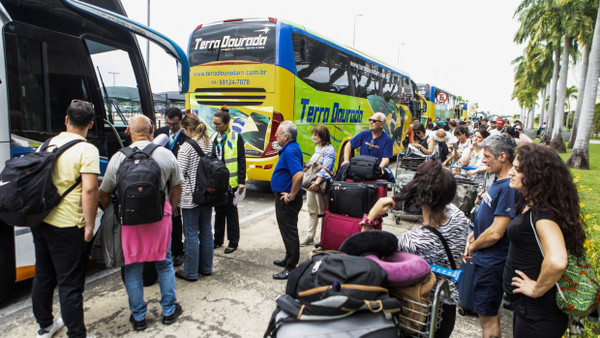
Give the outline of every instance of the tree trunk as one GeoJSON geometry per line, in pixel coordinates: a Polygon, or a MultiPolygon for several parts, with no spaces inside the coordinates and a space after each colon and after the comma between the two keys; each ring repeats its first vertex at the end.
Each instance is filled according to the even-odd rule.
{"type": "Polygon", "coordinates": [[[586,45],[583,50],[582,61],[582,67],[580,76],[580,80],[576,108],[575,113],[573,119],[573,125],[571,137],[569,141],[568,148],[572,150],[577,134],[578,126],[578,122],[580,117],[585,91],[586,81],[586,77],[588,68],[590,52],[590,46],[586,45]]]}
{"type": "Polygon", "coordinates": [[[551,133],[553,126],[555,111],[557,89],[557,85],[559,76],[560,64],[560,48],[557,48],[554,52],[553,72],[553,76],[551,80],[550,87],[550,92],[549,94],[550,98],[548,108],[545,133],[541,141],[544,144],[549,144],[551,140],[551,133]]]}
{"type": "Polygon", "coordinates": [[[555,107],[554,122],[552,133],[552,140],[550,146],[559,153],[566,153],[566,148],[562,136],[566,96],[569,61],[569,57],[571,41],[572,40],[569,36],[565,35],[563,49],[557,95],[557,99],[555,107]]]}
{"type": "Polygon", "coordinates": [[[525,126],[525,128],[529,129],[533,129],[533,125],[535,116],[535,103],[531,108],[527,121],[527,123],[525,126]]]}
{"type": "Polygon", "coordinates": [[[578,125],[578,134],[572,151],[567,161],[569,167],[580,169],[589,169],[589,144],[595,105],[595,101],[598,87],[598,79],[600,75],[600,11],[598,11],[595,26],[594,35],[591,50],[589,67],[587,73],[586,78],[591,80],[585,82],[585,96],[578,125]]]}

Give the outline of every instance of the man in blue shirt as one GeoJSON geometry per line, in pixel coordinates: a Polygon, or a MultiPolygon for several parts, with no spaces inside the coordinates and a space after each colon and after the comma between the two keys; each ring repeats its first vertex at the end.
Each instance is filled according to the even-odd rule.
{"type": "Polygon", "coordinates": [[[297,225],[299,212],[302,207],[302,202],[301,187],[304,174],[303,167],[303,157],[301,149],[297,141],[297,127],[290,121],[283,121],[279,126],[276,133],[276,140],[281,149],[279,152],[279,158],[271,178],[271,187],[273,191],[278,197],[275,202],[276,218],[285,247],[286,251],[285,259],[279,260],[275,260],[273,263],[284,268],[281,272],[273,275],[273,279],[287,279],[291,270],[295,268],[299,261],[300,251],[300,245],[297,225]]]}
{"type": "Polygon", "coordinates": [[[344,147],[344,161],[341,166],[347,165],[350,160],[352,150],[355,149],[360,148],[360,155],[366,155],[376,157],[380,162],[380,166],[383,177],[384,173],[384,169],[389,165],[390,160],[393,156],[393,139],[383,131],[386,124],[386,115],[380,112],[376,112],[369,120],[369,129],[361,132],[350,140],[344,147]]]}
{"type": "Polygon", "coordinates": [[[500,134],[487,137],[480,146],[485,149],[483,161],[486,165],[489,173],[498,175],[496,180],[481,197],[481,204],[476,216],[473,232],[469,235],[465,255],[465,261],[471,260],[474,265],[474,275],[473,279],[474,289],[474,310],[479,316],[484,337],[500,337],[499,316],[499,308],[502,301],[503,291],[502,285],[504,265],[508,253],[509,241],[506,235],[507,226],[515,215],[514,207],[516,191],[509,186],[510,180],[508,173],[512,167],[516,145],[515,139],[507,134],[500,134]]]}

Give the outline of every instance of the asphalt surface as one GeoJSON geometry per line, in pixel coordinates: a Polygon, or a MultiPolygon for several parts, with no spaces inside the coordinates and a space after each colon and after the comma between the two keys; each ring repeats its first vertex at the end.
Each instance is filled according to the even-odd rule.
{"type": "MultiPolygon", "coordinates": [[[[89,335],[100,337],[130,336],[135,337],[262,337],[275,307],[275,298],[285,292],[285,281],[274,280],[271,276],[282,269],[272,264],[273,260],[283,258],[285,252],[275,218],[274,205],[275,196],[271,193],[267,183],[250,183],[246,199],[240,204],[241,238],[238,250],[231,254],[224,254],[223,247],[215,250],[213,274],[208,277],[201,277],[196,283],[176,279],[178,301],[185,311],[175,324],[168,326],[161,324],[160,293],[158,283],[144,289],[148,308],[148,330],[134,333],[128,320],[130,314],[127,301],[127,295],[120,277],[119,269],[105,269],[100,263],[92,263],[84,296],[85,320],[89,335]]],[[[18,284],[8,298],[0,304],[0,330],[2,337],[22,337],[35,335],[38,328],[32,313],[29,297],[31,281],[18,284]]],[[[452,337],[480,337],[481,333],[478,318],[471,316],[458,316],[452,337]]],[[[397,234],[419,226],[418,220],[406,220],[397,225],[392,214],[384,219],[384,230],[397,234]]],[[[503,336],[510,336],[512,317],[510,312],[501,309],[503,336]]],[[[308,214],[304,205],[299,217],[299,229],[302,234],[306,226],[308,214]]],[[[313,247],[302,247],[301,252],[301,261],[307,257],[313,247]]],[[[58,296],[54,297],[54,314],[59,315],[58,296]]],[[[54,337],[66,337],[66,328],[62,328],[54,337]]]]}

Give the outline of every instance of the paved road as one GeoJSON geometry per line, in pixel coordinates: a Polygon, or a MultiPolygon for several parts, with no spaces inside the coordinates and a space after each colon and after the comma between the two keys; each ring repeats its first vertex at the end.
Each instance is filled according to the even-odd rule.
{"type": "MultiPolygon", "coordinates": [[[[226,256],[220,248],[215,253],[213,275],[192,283],[177,279],[177,297],[185,312],[178,322],[170,326],[160,324],[159,288],[157,284],[144,289],[149,306],[148,321],[149,328],[141,333],[134,333],[128,320],[129,312],[126,293],[117,269],[106,270],[95,264],[95,271],[91,274],[84,294],[85,320],[90,334],[99,337],[130,336],[151,337],[262,337],[275,305],[274,299],[285,292],[285,282],[272,280],[272,275],[281,269],[271,264],[274,259],[280,259],[285,252],[276,222],[273,206],[274,196],[268,187],[268,183],[250,183],[246,200],[240,205],[241,231],[240,248],[232,254],[226,256]]],[[[21,293],[20,298],[9,297],[8,301],[0,305],[0,331],[4,337],[33,336],[38,329],[31,311],[28,290],[31,286],[30,281],[18,285],[16,293],[21,293]]],[[[478,320],[474,317],[458,317],[453,337],[477,337],[481,335],[478,320]]],[[[398,234],[418,225],[411,222],[396,224],[391,215],[385,219],[384,230],[398,234]]],[[[511,313],[503,311],[503,334],[510,337],[511,323],[511,313]]],[[[305,205],[298,220],[302,231],[308,219],[305,205]]],[[[306,257],[312,248],[304,247],[301,251],[301,257],[306,257]]],[[[55,337],[66,337],[66,329],[62,329],[55,337]]],[[[59,313],[57,300],[55,296],[55,313],[59,313]]]]}

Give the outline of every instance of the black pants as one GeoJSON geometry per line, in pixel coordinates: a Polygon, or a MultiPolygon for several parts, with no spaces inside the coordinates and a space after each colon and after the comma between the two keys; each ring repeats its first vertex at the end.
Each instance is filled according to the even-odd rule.
{"type": "Polygon", "coordinates": [[[284,244],[286,252],[285,260],[286,262],[286,269],[291,270],[295,268],[299,261],[300,249],[297,222],[298,224],[298,215],[302,207],[303,202],[301,193],[295,199],[288,204],[283,201],[280,194],[277,194],[277,198],[275,204],[276,218],[284,244]]]}
{"type": "Polygon", "coordinates": [[[84,230],[76,227],[60,228],[43,223],[38,227],[32,229],[35,248],[36,263],[35,267],[36,271],[32,286],[32,306],[34,315],[41,328],[45,328],[53,324],[52,304],[54,288],[58,285],[59,300],[63,320],[68,329],[67,333],[69,337],[86,337],[86,328],[84,322],[83,295],[85,280],[86,246],[84,239],[84,230]]]}
{"type": "Polygon", "coordinates": [[[182,231],[182,224],[181,209],[178,207],[173,209],[172,224],[172,234],[171,245],[172,255],[175,256],[183,255],[184,253],[182,231]],[[177,212],[174,210],[177,209],[177,212]]]}
{"type": "Polygon", "coordinates": [[[568,317],[558,309],[555,303],[551,304],[541,302],[540,299],[533,299],[522,296],[510,302],[513,309],[513,337],[517,338],[524,337],[562,337],[568,326],[568,317]]]}
{"type": "Polygon", "coordinates": [[[214,245],[222,245],[224,241],[225,227],[227,222],[227,237],[229,242],[228,247],[237,248],[238,246],[240,234],[239,222],[239,218],[237,206],[233,204],[234,193],[237,189],[229,191],[227,202],[224,206],[215,207],[215,221],[214,226],[215,230],[214,237],[214,245]]]}

